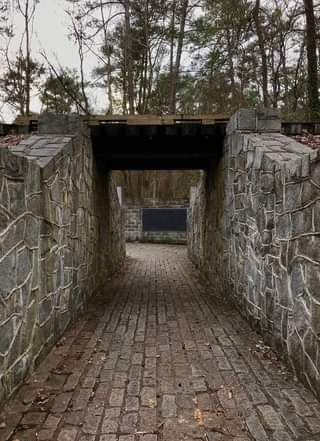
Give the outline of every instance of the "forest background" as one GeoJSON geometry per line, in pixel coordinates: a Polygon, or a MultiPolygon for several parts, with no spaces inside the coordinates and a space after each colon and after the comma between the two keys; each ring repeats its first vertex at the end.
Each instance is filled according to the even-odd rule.
{"type": "MultiPolygon", "coordinates": [[[[62,113],[76,112],[80,114],[100,113],[109,114],[202,114],[211,113],[229,115],[241,107],[261,105],[278,109],[283,119],[289,121],[318,120],[320,113],[319,91],[320,27],[320,2],[309,0],[56,0],[0,0],[0,118],[5,119],[47,111],[62,113]],[[55,28],[49,25],[55,16],[55,28]],[[69,53],[70,62],[66,61],[67,49],[69,53]],[[53,43],[48,44],[47,33],[53,43]]],[[[198,173],[141,171],[117,173],[117,182],[124,187],[126,198],[133,201],[142,201],[146,198],[161,199],[186,199],[190,186],[197,182],[198,173]]]]}

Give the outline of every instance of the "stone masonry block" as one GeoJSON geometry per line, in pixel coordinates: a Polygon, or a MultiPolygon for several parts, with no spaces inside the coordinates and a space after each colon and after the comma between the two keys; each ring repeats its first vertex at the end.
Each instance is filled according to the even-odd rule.
{"type": "Polygon", "coordinates": [[[311,325],[314,332],[319,338],[320,336],[320,303],[315,301],[312,302],[311,313],[311,318],[312,322],[311,325]]]}
{"type": "Polygon", "coordinates": [[[50,113],[45,113],[40,116],[38,124],[39,135],[44,135],[49,134],[66,135],[70,134],[72,135],[77,134],[82,128],[82,123],[81,119],[78,115],[74,114],[66,115],[62,115],[50,113]]]}
{"type": "Polygon", "coordinates": [[[257,109],[251,108],[244,109],[240,109],[231,117],[227,127],[227,136],[236,131],[255,132],[281,132],[281,120],[278,111],[274,109],[258,108],[257,109]]]}
{"type": "Polygon", "coordinates": [[[256,115],[256,131],[261,132],[281,132],[281,119],[280,119],[278,110],[274,109],[270,109],[262,108],[263,109],[258,109],[256,115]]]}
{"type": "Polygon", "coordinates": [[[232,116],[227,127],[227,133],[228,135],[237,130],[244,131],[255,131],[256,127],[256,110],[252,108],[247,109],[241,109],[232,116]]]}

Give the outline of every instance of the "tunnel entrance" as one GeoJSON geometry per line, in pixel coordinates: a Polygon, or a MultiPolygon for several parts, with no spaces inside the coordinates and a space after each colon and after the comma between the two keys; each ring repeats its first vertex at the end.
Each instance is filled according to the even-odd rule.
{"type": "MultiPolygon", "coordinates": [[[[133,172],[140,175],[137,181],[140,187],[146,183],[144,172],[153,171],[164,172],[168,176],[176,171],[183,171],[188,174],[191,169],[197,172],[209,170],[212,164],[222,157],[227,121],[225,117],[220,115],[199,115],[154,116],[146,116],[89,118],[86,123],[89,127],[94,155],[101,170],[106,169],[117,170],[116,175],[133,172]]],[[[187,244],[187,224],[190,201],[190,185],[183,199],[178,200],[173,195],[159,198],[154,192],[146,198],[136,194],[128,198],[126,194],[130,185],[126,181],[122,186],[122,196],[124,200],[126,239],[130,241],[134,241],[187,244]]],[[[171,187],[172,183],[167,180],[167,187],[171,187]]],[[[200,175],[193,185],[198,185],[200,175]]]]}
{"type": "MultiPolygon", "coordinates": [[[[290,439],[290,426],[280,426],[286,417],[276,405],[279,395],[299,411],[303,397],[293,383],[288,388],[278,370],[272,371],[273,358],[269,358],[271,345],[284,355],[294,371],[316,395],[320,397],[319,337],[320,333],[319,270],[319,152],[280,134],[281,124],[274,111],[245,109],[231,118],[226,137],[225,122],[190,117],[148,119],[112,118],[45,117],[38,134],[0,151],[1,191],[4,206],[0,206],[0,251],[1,341],[0,400],[9,397],[58,342],[70,324],[92,305],[98,305],[83,332],[79,326],[79,341],[84,341],[82,354],[77,358],[78,343],[73,351],[56,348],[61,357],[52,356],[60,375],[66,365],[65,383],[57,379],[58,392],[51,410],[51,399],[46,413],[64,413],[65,397],[73,406],[84,389],[91,389],[88,398],[104,402],[102,412],[85,415],[85,434],[123,439],[139,430],[148,435],[170,423],[161,439],[177,439],[175,430],[184,414],[197,405],[192,423],[202,428],[209,411],[218,402],[227,409],[241,407],[245,392],[250,414],[246,419],[246,426],[254,439],[256,426],[265,440],[275,420],[275,439],[290,439]],[[186,248],[134,244],[130,252],[133,259],[125,259],[122,209],[111,170],[128,171],[180,170],[184,172],[189,169],[204,170],[198,187],[193,195],[189,219],[190,231],[188,252],[200,273],[191,264],[186,248]],[[264,337],[269,347],[254,342],[254,352],[247,350],[249,329],[234,309],[235,305],[264,337]],[[153,419],[156,428],[146,428],[142,422],[153,419]],[[254,360],[256,349],[263,351],[261,360],[254,360]],[[203,274],[213,283],[201,284],[203,274]],[[252,417],[252,402],[259,411],[252,417]],[[161,409],[155,410],[159,392],[161,409]],[[273,383],[280,385],[276,392],[269,386],[273,383]]],[[[53,439],[68,439],[64,419],[53,439]]],[[[153,206],[142,206],[142,227],[147,225],[143,210],[177,208],[153,206]]],[[[73,439],[81,439],[80,425],[72,429],[73,439]]],[[[33,420],[33,416],[21,416],[22,426],[33,420]]],[[[44,384],[52,378],[52,367],[44,384]]],[[[197,439],[204,438],[205,433],[197,433],[197,439]]],[[[237,419],[232,427],[242,427],[237,419]]],[[[315,405],[309,396],[306,401],[315,405]]]]}
{"type": "Polygon", "coordinates": [[[207,169],[214,158],[221,157],[223,149],[223,144],[226,132],[226,118],[222,116],[180,116],[161,117],[151,116],[102,118],[90,119],[86,122],[90,128],[93,150],[97,159],[111,169],[120,170],[174,170],[207,169]]]}
{"type": "Polygon", "coordinates": [[[124,215],[125,238],[127,242],[142,242],[176,244],[187,244],[188,221],[190,206],[190,195],[193,188],[200,182],[200,170],[186,171],[130,171],[114,171],[113,176],[118,187],[118,194],[121,194],[122,208],[124,215]]]}

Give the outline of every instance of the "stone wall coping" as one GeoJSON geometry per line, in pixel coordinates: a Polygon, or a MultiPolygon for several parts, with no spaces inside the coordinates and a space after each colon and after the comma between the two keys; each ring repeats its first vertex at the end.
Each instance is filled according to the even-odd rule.
{"type": "Polygon", "coordinates": [[[227,126],[227,136],[235,132],[235,131],[254,132],[262,133],[265,132],[276,132],[280,133],[282,128],[281,124],[281,120],[277,109],[258,108],[242,108],[237,111],[231,118],[227,126]]]}
{"type": "Polygon", "coordinates": [[[35,162],[42,168],[46,167],[53,158],[57,158],[57,155],[62,152],[67,145],[73,141],[74,136],[59,135],[55,134],[56,135],[33,135],[23,140],[18,144],[13,146],[9,146],[8,149],[14,155],[22,157],[35,162]]]}
{"type": "Polygon", "coordinates": [[[190,201],[172,202],[166,202],[154,204],[138,204],[126,203],[124,200],[123,204],[124,208],[132,210],[138,210],[146,208],[152,208],[157,209],[157,208],[161,209],[168,208],[189,208],[190,203],[188,202],[190,201]]]}

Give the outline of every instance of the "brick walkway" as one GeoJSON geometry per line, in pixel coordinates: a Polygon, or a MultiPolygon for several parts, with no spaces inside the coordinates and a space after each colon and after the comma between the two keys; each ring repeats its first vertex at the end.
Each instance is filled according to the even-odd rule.
{"type": "Polygon", "coordinates": [[[300,384],[295,382],[277,359],[259,340],[237,313],[212,294],[212,289],[204,285],[186,257],[185,247],[139,245],[128,247],[129,258],[125,269],[110,280],[102,296],[91,305],[84,319],[78,321],[32,377],[22,388],[4,412],[0,440],[36,441],[41,440],[76,441],[175,441],[183,440],[212,441],[259,441],[320,440],[320,404],[300,384]]]}

